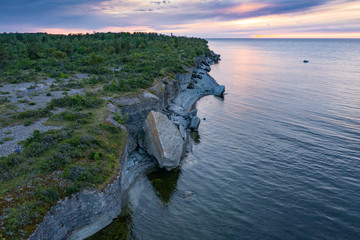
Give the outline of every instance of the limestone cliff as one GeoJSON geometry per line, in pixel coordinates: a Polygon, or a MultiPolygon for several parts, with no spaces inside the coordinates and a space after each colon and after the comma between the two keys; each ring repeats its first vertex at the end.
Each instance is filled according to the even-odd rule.
{"type": "MultiPolygon", "coordinates": [[[[196,113],[190,114],[190,107],[186,107],[186,111],[177,112],[171,110],[171,107],[175,109],[182,109],[178,105],[183,99],[188,99],[185,105],[189,104],[193,105],[200,97],[214,93],[215,89],[211,91],[202,91],[200,87],[193,96],[189,100],[185,95],[179,98],[180,93],[196,86],[194,72],[195,69],[191,68],[185,73],[177,75],[177,79],[167,78],[157,80],[154,86],[150,88],[137,93],[111,99],[107,107],[108,111],[107,122],[124,129],[123,126],[114,121],[112,117],[114,113],[119,113],[123,115],[126,120],[127,137],[127,143],[120,160],[121,169],[114,182],[108,185],[105,190],[92,190],[86,189],[76,194],[71,197],[61,201],[49,211],[42,222],[35,231],[29,238],[33,240],[44,239],[48,240],[55,239],[83,239],[93,234],[110,223],[121,211],[121,206],[132,183],[136,180],[137,176],[146,170],[155,166],[153,161],[149,159],[142,161],[135,160],[147,155],[134,150],[143,146],[144,137],[143,124],[150,111],[165,111],[172,121],[178,125],[179,137],[183,140],[189,137],[188,130],[188,125],[179,122],[191,122],[192,118],[196,117],[196,113]]],[[[219,55],[213,54],[211,58],[203,56],[195,59],[195,67],[200,71],[215,62],[219,61],[219,55]]],[[[217,87],[219,85],[215,82],[213,86],[217,87]]]]}

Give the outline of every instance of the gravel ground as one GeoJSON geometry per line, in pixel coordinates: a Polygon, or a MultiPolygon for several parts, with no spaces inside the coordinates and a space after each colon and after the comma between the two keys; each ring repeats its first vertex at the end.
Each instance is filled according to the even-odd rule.
{"type": "Polygon", "coordinates": [[[8,127],[7,127],[0,129],[0,137],[1,135],[0,141],[1,141],[5,138],[7,138],[12,139],[7,141],[0,144],[0,157],[9,155],[9,154],[14,152],[15,150],[19,148],[18,142],[24,140],[28,138],[33,134],[34,130],[39,130],[40,132],[44,132],[53,129],[58,129],[61,127],[51,126],[46,126],[42,124],[48,119],[44,118],[28,126],[19,125],[8,127]]]}
{"type": "MultiPolygon", "coordinates": [[[[48,78],[38,82],[35,86],[35,82],[29,82],[17,84],[7,84],[0,87],[0,98],[4,99],[5,98],[11,103],[18,107],[14,110],[9,110],[20,112],[30,110],[35,110],[39,108],[43,108],[54,98],[59,98],[64,96],[63,91],[52,91],[50,87],[52,84],[59,85],[54,78],[48,78]],[[47,96],[45,95],[50,92],[51,92],[51,96],[47,96]]],[[[53,129],[61,128],[54,126],[44,126],[43,124],[48,118],[44,118],[28,126],[19,125],[1,128],[0,131],[0,149],[0,157],[8,155],[20,147],[17,143],[28,138],[33,134],[34,130],[39,130],[40,132],[44,132],[53,129]]],[[[71,89],[66,93],[69,95],[82,94],[85,89],[71,89]]],[[[86,74],[75,74],[75,79],[81,79],[90,77],[86,74]]],[[[52,113],[60,113],[66,109],[59,108],[52,113]]],[[[67,83],[70,79],[63,79],[63,83],[67,83]]]]}
{"type": "MultiPolygon", "coordinates": [[[[56,80],[51,78],[47,79],[43,80],[36,84],[36,86],[34,82],[15,84],[7,84],[0,88],[1,93],[0,98],[7,98],[8,101],[18,106],[17,111],[35,110],[39,108],[44,108],[49,101],[54,98],[59,98],[64,96],[64,91],[52,91],[50,87],[52,84],[57,85],[56,80]],[[50,92],[51,92],[51,96],[47,96],[45,95],[50,92]],[[3,94],[8,93],[10,94],[3,94]]],[[[83,89],[71,89],[66,93],[69,95],[82,94],[83,89]]],[[[64,83],[68,83],[69,79],[64,79],[64,83]]],[[[85,76],[80,75],[78,78],[84,78],[85,76]]]]}

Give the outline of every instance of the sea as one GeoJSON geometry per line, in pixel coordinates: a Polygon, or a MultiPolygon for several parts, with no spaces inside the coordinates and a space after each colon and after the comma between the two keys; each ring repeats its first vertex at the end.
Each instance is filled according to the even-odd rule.
{"type": "Polygon", "coordinates": [[[194,147],[177,170],[168,173],[160,170],[146,175],[136,181],[130,190],[126,214],[117,219],[108,227],[97,233],[98,239],[124,239],[142,239],[146,240],[201,239],[284,239],[360,239],[360,39],[208,39],[210,49],[221,55],[221,62],[212,66],[211,74],[218,83],[227,86],[224,98],[207,96],[197,102],[198,116],[202,119],[198,133],[192,133],[194,147]],[[119,229],[125,224],[127,231],[119,229]]]}

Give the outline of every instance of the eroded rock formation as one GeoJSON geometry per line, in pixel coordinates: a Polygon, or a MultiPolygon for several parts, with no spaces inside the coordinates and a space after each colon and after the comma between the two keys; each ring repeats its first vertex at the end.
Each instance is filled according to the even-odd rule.
{"type": "Polygon", "coordinates": [[[147,117],[144,123],[145,138],[144,143],[148,153],[154,157],[155,157],[160,167],[165,168],[168,170],[175,168],[179,165],[182,154],[184,142],[183,138],[179,130],[175,124],[167,118],[167,116],[161,113],[157,112],[151,111],[147,117]]]}

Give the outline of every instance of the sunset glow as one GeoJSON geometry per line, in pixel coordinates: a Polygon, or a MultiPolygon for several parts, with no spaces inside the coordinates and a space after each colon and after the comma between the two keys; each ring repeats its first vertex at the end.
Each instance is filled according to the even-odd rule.
{"type": "Polygon", "coordinates": [[[322,1],[296,1],[284,0],[280,1],[270,0],[254,1],[250,3],[244,0],[232,1],[203,1],[199,0],[189,1],[178,0],[168,1],[143,1],[137,0],[121,1],[113,0],[67,1],[60,3],[50,3],[44,0],[37,0],[24,4],[19,0],[15,0],[4,4],[0,10],[0,32],[42,32],[66,34],[71,33],[103,32],[112,31],[123,31],[160,32],[158,33],[203,37],[291,37],[360,38],[360,2],[347,0],[335,1],[326,0],[322,1]]]}

